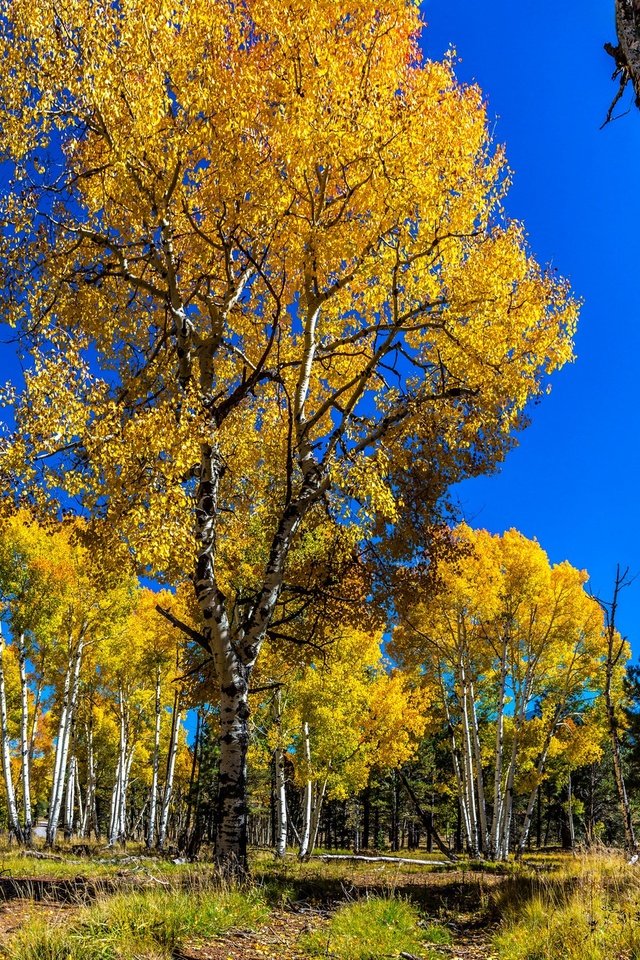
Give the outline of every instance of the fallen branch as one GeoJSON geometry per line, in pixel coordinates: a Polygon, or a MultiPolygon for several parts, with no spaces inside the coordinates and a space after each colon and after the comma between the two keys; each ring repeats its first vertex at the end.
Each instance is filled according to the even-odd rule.
{"type": "Polygon", "coordinates": [[[21,850],[21,856],[42,860],[49,860],[61,862],[63,861],[80,863],[82,861],[75,860],[71,860],[62,856],[51,853],[47,853],[28,849],[21,850]]]}
{"type": "Polygon", "coordinates": [[[351,854],[319,854],[310,859],[335,860],[361,861],[368,862],[387,862],[414,865],[444,866],[449,867],[448,861],[434,860],[427,860],[389,856],[371,856],[351,854]]]}

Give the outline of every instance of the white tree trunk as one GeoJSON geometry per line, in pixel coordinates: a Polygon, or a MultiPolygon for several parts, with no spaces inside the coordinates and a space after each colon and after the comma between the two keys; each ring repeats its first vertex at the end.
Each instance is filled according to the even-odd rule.
{"type": "Polygon", "coordinates": [[[181,718],[180,701],[180,693],[176,690],[174,697],[172,723],[167,764],[167,770],[158,835],[158,848],[162,849],[166,840],[173,787],[174,772],[181,718]]]}
{"type": "MultiPolygon", "coordinates": [[[[302,827],[300,837],[299,858],[308,857],[311,841],[313,784],[311,779],[307,779],[303,791],[302,814],[302,827]]],[[[309,771],[311,767],[311,757],[309,727],[308,723],[304,721],[303,728],[303,743],[304,755],[309,771]]]]}
{"type": "Polygon", "coordinates": [[[471,833],[471,847],[470,851],[472,856],[477,856],[479,852],[478,822],[475,795],[474,768],[468,701],[468,688],[463,655],[460,655],[459,663],[462,707],[462,721],[463,725],[462,736],[464,777],[471,833]]]}
{"type": "Polygon", "coordinates": [[[46,837],[47,845],[51,846],[55,843],[62,804],[72,723],[77,699],[84,643],[84,628],[75,649],[70,657],[65,676],[63,691],[63,699],[57,737],[52,788],[46,837]]]}
{"type": "Polygon", "coordinates": [[[325,779],[321,787],[316,789],[315,801],[313,806],[311,820],[311,839],[309,851],[310,856],[316,847],[320,823],[320,817],[327,788],[328,778],[325,779]]]}
{"type": "Polygon", "coordinates": [[[69,771],[67,779],[66,787],[64,811],[64,830],[66,839],[70,839],[73,833],[74,822],[75,804],[76,777],[77,771],[76,756],[72,755],[69,762],[69,771]]]}
{"type": "Polygon", "coordinates": [[[23,793],[23,821],[24,841],[27,845],[31,845],[32,833],[32,822],[30,776],[30,746],[28,729],[29,723],[28,696],[28,688],[26,672],[26,647],[24,634],[20,633],[18,642],[21,694],[21,741],[20,745],[21,757],[21,769],[23,793]]]}
{"type": "Polygon", "coordinates": [[[489,856],[492,860],[498,857],[498,849],[501,841],[500,828],[502,813],[503,796],[502,789],[502,777],[504,746],[504,713],[506,689],[507,663],[507,641],[505,637],[502,647],[500,663],[500,685],[496,726],[495,766],[494,775],[493,813],[489,847],[489,856]]]}
{"type": "Polygon", "coordinates": [[[108,840],[109,846],[113,846],[118,838],[120,832],[119,827],[120,799],[120,794],[122,777],[121,758],[119,754],[114,783],[112,791],[108,832],[108,840]]]}
{"type": "Polygon", "coordinates": [[[275,785],[275,807],[276,821],[275,852],[278,858],[284,857],[286,852],[287,837],[288,829],[286,799],[284,753],[282,746],[281,739],[282,692],[278,689],[274,697],[272,708],[273,718],[277,728],[277,741],[274,753],[275,785]]]}
{"type": "MultiPolygon", "coordinates": [[[[95,762],[93,744],[93,735],[92,720],[85,724],[85,732],[87,748],[87,786],[85,803],[83,813],[81,819],[81,836],[85,837],[90,835],[92,828],[97,839],[98,833],[97,812],[95,804],[96,787],[95,762]]],[[[89,708],[92,710],[92,703],[89,708]]]]}
{"type": "Polygon", "coordinates": [[[9,738],[4,670],[4,655],[5,643],[0,624],[0,735],[2,742],[2,764],[6,795],[10,830],[18,840],[22,842],[22,830],[20,825],[11,768],[10,742],[9,738]]]}
{"type": "Polygon", "coordinates": [[[155,712],[154,743],[152,761],[152,778],[149,807],[149,818],[146,842],[146,848],[150,849],[154,846],[157,810],[158,784],[159,757],[162,707],[161,702],[161,674],[159,665],[156,669],[155,698],[155,712]]]}
{"type": "Polygon", "coordinates": [[[465,785],[463,771],[460,764],[460,755],[448,701],[447,692],[441,674],[439,679],[445,715],[450,737],[452,761],[457,784],[461,818],[468,846],[471,847],[472,839],[471,823],[467,803],[467,793],[465,785]]]}
{"type": "Polygon", "coordinates": [[[128,713],[123,690],[120,686],[118,693],[119,739],[118,761],[116,768],[114,785],[112,793],[108,840],[110,846],[124,839],[126,811],[126,783],[128,774],[127,767],[128,745],[128,713]]]}

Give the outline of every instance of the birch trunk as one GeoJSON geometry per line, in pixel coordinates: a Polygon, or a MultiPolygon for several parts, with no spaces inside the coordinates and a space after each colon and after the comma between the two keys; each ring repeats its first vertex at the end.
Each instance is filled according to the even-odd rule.
{"type": "Polygon", "coordinates": [[[507,663],[507,654],[508,646],[505,638],[502,647],[500,665],[500,684],[496,725],[496,752],[494,776],[493,813],[489,845],[489,855],[492,860],[498,857],[498,848],[501,838],[499,834],[499,827],[502,814],[503,795],[502,790],[502,776],[504,745],[504,713],[506,689],[507,663]]]}
{"type": "Polygon", "coordinates": [[[73,832],[75,805],[76,771],[76,760],[75,755],[72,755],[69,762],[69,771],[67,779],[66,787],[64,811],[64,833],[66,841],[70,839],[73,832]]]}
{"type": "Polygon", "coordinates": [[[149,808],[149,819],[146,842],[147,849],[151,849],[154,845],[157,808],[158,782],[159,757],[161,722],[161,676],[159,665],[156,670],[155,697],[155,713],[154,742],[152,762],[152,778],[149,808]]]}
{"type": "Polygon", "coordinates": [[[158,837],[158,848],[162,849],[166,840],[173,785],[174,774],[181,717],[180,702],[180,693],[176,689],[174,698],[172,722],[167,763],[167,769],[158,837]]]}
{"type": "Polygon", "coordinates": [[[561,709],[557,708],[555,713],[553,722],[547,734],[537,766],[537,780],[538,782],[531,792],[529,797],[522,828],[516,851],[516,857],[520,857],[524,851],[528,835],[539,782],[545,769],[548,752],[554,735],[560,721],[561,713],[561,709]]]}
{"type": "Polygon", "coordinates": [[[33,713],[30,733],[29,736],[29,763],[32,764],[35,746],[35,742],[38,730],[39,713],[41,704],[42,692],[44,682],[42,677],[39,677],[36,684],[33,708],[33,713]]]}
{"type": "Polygon", "coordinates": [[[4,668],[4,655],[5,643],[0,624],[0,734],[2,741],[2,760],[3,776],[5,784],[10,832],[14,834],[18,841],[22,842],[23,838],[18,813],[11,768],[10,743],[8,731],[8,725],[4,668]]]}
{"type": "Polygon", "coordinates": [[[84,642],[82,633],[74,652],[70,658],[65,675],[62,706],[55,752],[54,774],[46,836],[47,845],[51,846],[55,843],[62,803],[72,723],[77,697],[84,642]]]}
{"type": "Polygon", "coordinates": [[[30,746],[28,729],[29,725],[28,694],[28,688],[26,670],[26,646],[24,634],[20,633],[18,642],[21,696],[21,770],[23,793],[23,837],[25,844],[31,845],[32,837],[32,822],[30,776],[30,746]]]}
{"type": "Polygon", "coordinates": [[[119,754],[116,775],[112,792],[108,833],[108,840],[109,846],[113,846],[119,833],[119,828],[118,819],[120,808],[120,793],[122,772],[121,769],[121,759],[119,754]]]}
{"type": "MultiPolygon", "coordinates": [[[[81,835],[84,837],[90,835],[92,829],[97,840],[99,833],[95,800],[96,792],[95,760],[93,746],[93,731],[92,714],[91,712],[89,722],[85,724],[85,731],[87,746],[87,788],[84,812],[82,819],[81,835]]],[[[92,704],[89,709],[92,710],[92,704]]]]}
{"type": "MultiPolygon", "coordinates": [[[[300,839],[299,858],[303,858],[309,855],[309,850],[311,838],[311,826],[313,794],[313,783],[309,777],[305,784],[303,793],[302,814],[302,826],[300,839]]],[[[311,757],[309,727],[307,722],[304,722],[303,729],[303,746],[305,759],[309,772],[311,767],[311,757]]]]}
{"type": "Polygon", "coordinates": [[[280,740],[281,733],[282,695],[278,688],[274,697],[272,707],[273,718],[276,725],[278,738],[274,753],[275,787],[276,826],[274,841],[275,853],[278,858],[283,858],[286,852],[287,836],[288,831],[285,780],[284,752],[280,740]]]}
{"type": "Polygon", "coordinates": [[[125,841],[126,817],[126,790],[128,777],[133,751],[129,755],[128,734],[128,711],[123,689],[119,687],[118,694],[119,720],[119,748],[114,787],[112,793],[111,810],[109,828],[109,845],[125,841]]]}
{"type": "Polygon", "coordinates": [[[474,753],[475,761],[478,798],[479,823],[482,853],[486,855],[489,847],[489,839],[484,779],[481,749],[473,683],[469,681],[469,709],[471,717],[474,753]]]}
{"type": "Polygon", "coordinates": [[[479,855],[479,846],[478,823],[475,795],[474,778],[474,767],[468,704],[469,695],[463,656],[460,656],[459,665],[460,674],[463,729],[463,760],[465,777],[466,795],[469,815],[471,835],[471,844],[470,851],[473,857],[479,855]]]}
{"type": "Polygon", "coordinates": [[[124,847],[128,839],[127,816],[127,801],[130,772],[135,752],[135,743],[125,758],[124,773],[120,794],[119,831],[120,841],[124,847]]]}
{"type": "Polygon", "coordinates": [[[325,778],[323,784],[317,791],[316,796],[316,800],[313,806],[311,820],[311,838],[309,852],[310,856],[316,847],[317,843],[320,822],[320,818],[326,792],[328,778],[325,778]]]}
{"type": "Polygon", "coordinates": [[[447,725],[451,742],[452,761],[457,784],[461,818],[463,823],[468,847],[470,848],[472,843],[472,836],[471,823],[468,810],[466,796],[466,791],[463,773],[460,763],[460,755],[455,734],[455,730],[449,708],[446,692],[441,679],[441,686],[443,693],[443,700],[447,725]]]}
{"type": "Polygon", "coordinates": [[[239,669],[238,681],[223,685],[221,692],[219,786],[217,808],[216,860],[226,872],[243,874],[247,872],[247,755],[249,736],[248,672],[239,669]],[[245,681],[242,672],[248,677],[245,681]]]}
{"type": "MultiPolygon", "coordinates": [[[[223,461],[214,445],[206,443],[202,446],[196,502],[196,558],[194,588],[205,626],[199,642],[212,658],[220,693],[219,734],[220,761],[215,856],[217,863],[226,873],[243,875],[248,872],[247,847],[247,753],[249,741],[249,680],[282,588],[285,566],[293,539],[302,521],[328,486],[328,478],[310,462],[303,465],[301,488],[288,500],[272,539],[260,589],[253,603],[240,622],[237,607],[232,623],[229,616],[226,597],[218,586],[215,570],[217,505],[223,461]]],[[[209,395],[213,378],[211,354],[207,348],[199,352],[200,384],[203,395],[209,395]]],[[[213,436],[216,424],[212,421],[211,430],[213,436]]]]}

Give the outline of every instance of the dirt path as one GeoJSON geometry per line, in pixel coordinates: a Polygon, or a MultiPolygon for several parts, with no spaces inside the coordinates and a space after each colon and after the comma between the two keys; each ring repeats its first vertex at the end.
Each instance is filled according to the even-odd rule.
{"type": "MultiPolygon", "coordinates": [[[[175,956],[173,960],[308,960],[308,955],[298,946],[301,935],[318,929],[331,911],[309,907],[303,907],[293,911],[274,911],[268,923],[258,931],[236,931],[207,944],[189,946],[175,956]]],[[[479,928],[461,928],[458,932],[454,932],[452,945],[445,947],[425,946],[424,955],[437,953],[444,960],[497,960],[491,949],[491,930],[479,928]]]]}
{"type": "Polygon", "coordinates": [[[491,936],[492,930],[476,929],[461,930],[459,934],[454,935],[453,944],[451,949],[450,960],[497,960],[496,954],[492,951],[491,936]]]}
{"type": "Polygon", "coordinates": [[[330,913],[325,909],[302,906],[294,910],[286,911],[273,910],[267,924],[257,931],[235,931],[208,944],[188,946],[173,960],[302,960],[305,956],[297,947],[300,936],[317,928],[330,913]]]}

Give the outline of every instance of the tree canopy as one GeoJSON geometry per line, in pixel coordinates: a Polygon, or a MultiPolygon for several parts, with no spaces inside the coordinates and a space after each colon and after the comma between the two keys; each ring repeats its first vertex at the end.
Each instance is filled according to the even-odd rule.
{"type": "Polygon", "coordinates": [[[16,409],[17,430],[0,450],[0,467],[9,501],[84,513],[116,562],[125,559],[174,585],[190,575],[201,615],[201,644],[211,656],[220,698],[219,860],[244,867],[246,856],[246,758],[249,679],[276,608],[286,594],[297,551],[304,553],[321,517],[328,515],[350,551],[375,516],[393,524],[403,509],[392,471],[436,453],[451,476],[475,468],[473,450],[485,451],[487,466],[501,457],[547,375],[569,360],[577,307],[564,280],[540,268],[526,246],[523,226],[506,218],[502,205],[509,178],[502,150],[491,145],[481,91],[457,82],[450,62],[423,62],[417,43],[422,26],[416,4],[395,0],[372,3],[183,3],[151,7],[137,0],[104,7],[77,0],[2,3],[0,123],[3,160],[13,172],[1,199],[0,286],[5,317],[21,330],[33,358],[16,409]]]}

